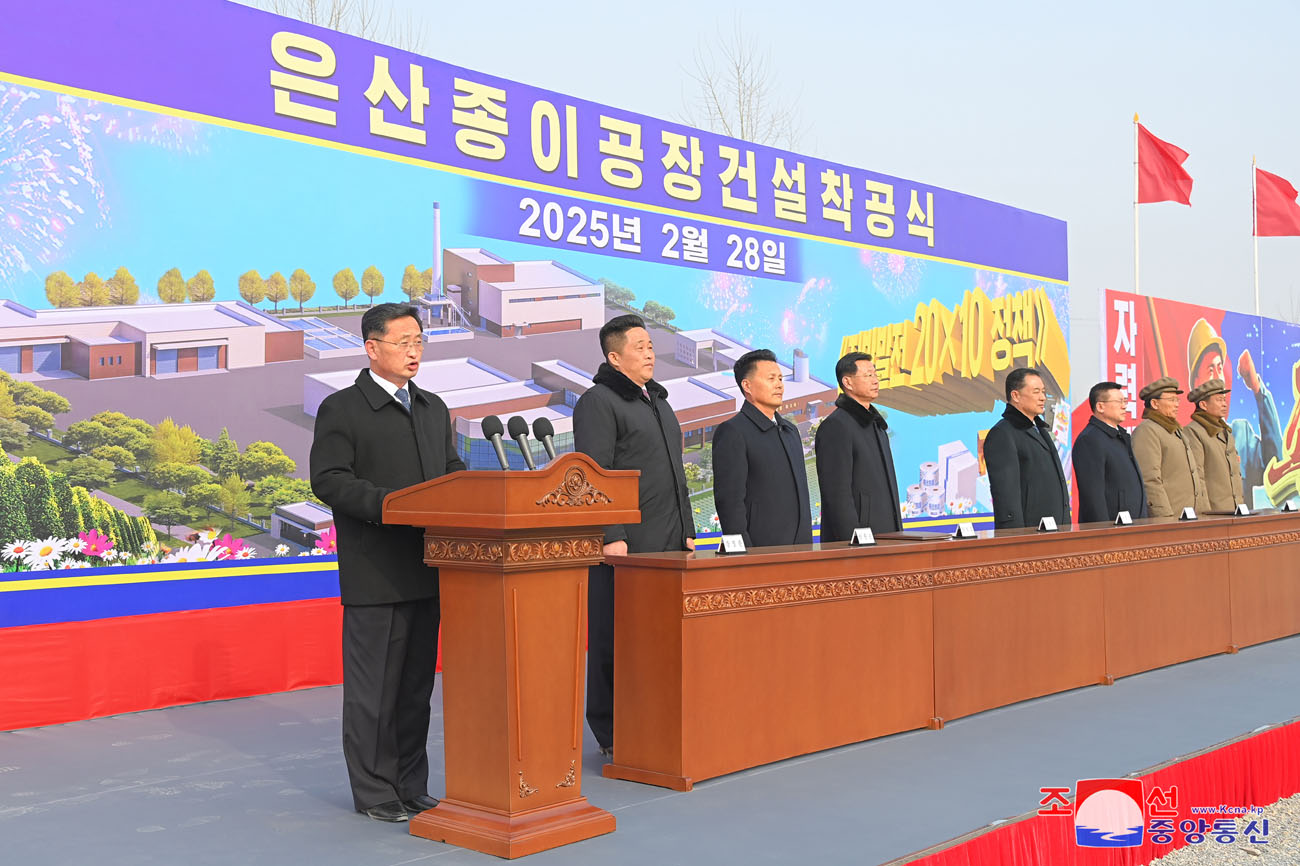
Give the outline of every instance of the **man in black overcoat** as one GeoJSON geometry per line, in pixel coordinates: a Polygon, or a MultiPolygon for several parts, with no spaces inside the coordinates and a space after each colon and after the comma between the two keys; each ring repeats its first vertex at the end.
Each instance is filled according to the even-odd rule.
{"type": "Polygon", "coordinates": [[[773,352],[763,349],[746,353],[735,363],[734,374],[745,400],[739,413],[716,427],[712,443],[715,505],[723,534],[741,534],[747,547],[811,544],[812,538],[807,473],[801,438],[795,425],[777,412],[783,401],[783,374],[773,352]]]}
{"type": "Polygon", "coordinates": [[[886,421],[873,404],[879,393],[879,383],[872,355],[860,352],[850,352],[836,363],[836,379],[842,391],[835,401],[836,410],[820,422],[815,439],[816,467],[819,481],[821,505],[821,542],[849,540],[855,528],[870,528],[874,534],[901,531],[902,523],[899,494],[886,421]]]}
{"type": "Polygon", "coordinates": [[[1066,527],[1070,517],[1070,495],[1058,454],[1048,426],[1040,416],[1046,404],[1046,389],[1040,373],[1032,368],[1016,368],[1009,373],[1005,382],[1006,406],[1003,416],[986,435],[984,453],[993,505],[995,528],[1037,527],[1044,516],[1052,516],[1059,527],[1066,527]]]}
{"type": "MultiPolygon", "coordinates": [[[[694,549],[695,531],[683,465],[683,441],[681,429],[667,398],[669,392],[653,379],[655,356],[652,338],[641,317],[629,314],[613,318],[602,327],[599,337],[604,360],[593,379],[593,385],[578,399],[573,412],[574,450],[587,454],[605,470],[640,469],[638,482],[641,523],[607,526],[603,551],[607,556],[694,549]]],[[[588,657],[586,717],[603,755],[612,753],[614,729],[614,572],[612,566],[602,564],[589,568],[588,601],[588,657]]]]}
{"type": "Polygon", "coordinates": [[[1093,386],[1089,394],[1089,403],[1093,414],[1076,439],[1072,451],[1072,462],[1079,493],[1079,523],[1114,522],[1119,511],[1128,511],[1133,519],[1149,517],[1147,499],[1141,472],[1133,453],[1130,434],[1121,426],[1126,416],[1126,402],[1123,387],[1114,382],[1102,382],[1093,386]]]}
{"type": "Polygon", "coordinates": [[[422,528],[381,524],[382,501],[390,492],[466,468],[456,452],[448,409],[438,395],[419,389],[412,380],[419,368],[425,341],[416,309],[388,302],[368,309],[361,322],[370,364],[352,385],[325,398],[318,411],[310,457],[312,492],[334,511],[343,620],[343,747],[355,808],[376,820],[402,821],[437,804],[427,793],[428,760],[426,751],[440,618],[437,568],[424,566],[422,528]]]}

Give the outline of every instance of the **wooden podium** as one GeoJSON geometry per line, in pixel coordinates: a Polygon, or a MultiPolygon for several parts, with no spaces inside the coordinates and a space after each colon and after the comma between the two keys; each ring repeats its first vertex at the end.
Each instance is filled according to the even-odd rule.
{"type": "Polygon", "coordinates": [[[586,634],[587,568],[603,560],[603,526],[639,522],[637,471],[605,471],[584,454],[571,453],[536,471],[469,471],[456,473],[389,494],[384,503],[383,522],[425,527],[425,563],[439,568],[442,634],[446,796],[436,808],[410,819],[411,834],[511,859],[614,831],[615,816],[588,803],[581,793],[586,634]]]}

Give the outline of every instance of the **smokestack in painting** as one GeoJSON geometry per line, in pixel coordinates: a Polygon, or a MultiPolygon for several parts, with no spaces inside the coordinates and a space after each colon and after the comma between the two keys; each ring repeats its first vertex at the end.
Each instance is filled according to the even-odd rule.
{"type": "Polygon", "coordinates": [[[440,214],[440,202],[433,202],[433,262],[432,267],[433,275],[431,291],[436,294],[441,294],[442,288],[442,256],[440,214]]]}
{"type": "Polygon", "coordinates": [[[799,349],[794,349],[793,376],[793,381],[798,382],[803,382],[807,381],[809,374],[809,358],[807,354],[799,349]]]}

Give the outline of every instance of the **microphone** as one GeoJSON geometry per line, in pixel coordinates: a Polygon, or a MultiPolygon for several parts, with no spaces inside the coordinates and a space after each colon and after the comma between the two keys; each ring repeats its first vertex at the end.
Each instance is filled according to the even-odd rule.
{"type": "Polygon", "coordinates": [[[528,424],[521,416],[512,416],[507,423],[509,434],[518,445],[523,455],[526,464],[529,470],[535,470],[536,466],[528,443],[528,424]]]}
{"type": "Polygon", "coordinates": [[[508,462],[503,445],[503,438],[504,429],[500,417],[493,415],[482,418],[481,426],[484,437],[491,442],[502,469],[508,469],[508,462]]]}
{"type": "Polygon", "coordinates": [[[532,429],[534,438],[541,442],[548,456],[548,459],[552,461],[556,459],[556,452],[553,441],[554,429],[551,421],[544,417],[539,417],[533,421],[532,429]]]}

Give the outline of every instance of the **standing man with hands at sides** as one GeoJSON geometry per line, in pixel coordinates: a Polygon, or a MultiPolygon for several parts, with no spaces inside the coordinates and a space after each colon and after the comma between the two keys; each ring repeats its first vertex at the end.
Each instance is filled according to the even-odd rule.
{"type": "Polygon", "coordinates": [[[1070,517],[1070,495],[1058,454],[1048,426],[1040,416],[1046,405],[1046,388],[1039,372],[1032,368],[1017,368],[1010,371],[1005,381],[1006,406],[1002,418],[986,435],[984,453],[994,511],[994,524],[997,529],[1037,526],[1043,517],[1053,517],[1060,528],[1068,525],[1070,517]]]}
{"type": "Polygon", "coordinates": [[[1205,479],[1210,510],[1228,512],[1245,503],[1241,466],[1242,462],[1236,447],[1233,429],[1226,421],[1229,407],[1228,395],[1229,391],[1222,379],[1214,378],[1206,381],[1191,390],[1187,398],[1196,408],[1189,423],[1182,428],[1205,479]]]}
{"type": "MultiPolygon", "coordinates": [[[[600,329],[599,339],[604,360],[593,379],[594,384],[576,403],[573,414],[574,447],[608,470],[638,470],[640,524],[612,525],[606,529],[604,551],[607,556],[694,549],[695,531],[683,466],[683,439],[679,424],[667,400],[668,392],[654,380],[655,354],[650,334],[639,316],[629,314],[613,318],[600,329]]],[[[613,672],[614,568],[602,563],[589,570],[588,618],[587,720],[604,756],[612,754],[614,727],[613,672]]]]}
{"type": "Polygon", "coordinates": [[[1191,434],[1181,428],[1176,419],[1181,390],[1176,379],[1165,376],[1145,385],[1138,394],[1144,402],[1143,422],[1132,433],[1132,446],[1143,477],[1151,517],[1179,517],[1185,507],[1192,507],[1198,515],[1210,509],[1204,477],[1190,443],[1191,434]]]}
{"type": "Polygon", "coordinates": [[[337,535],[343,642],[343,748],[355,809],[376,820],[398,822],[438,805],[428,794],[428,738],[440,619],[438,570],[424,565],[422,528],[382,524],[382,501],[393,491],[466,468],[455,449],[448,409],[440,398],[413,383],[424,349],[424,335],[415,307],[385,302],[369,309],[360,324],[370,365],[351,385],[325,398],[318,411],[310,457],[312,491],[333,510],[337,535]]]}
{"type": "Polygon", "coordinates": [[[842,390],[835,402],[836,409],[818,427],[815,442],[816,464],[821,494],[821,543],[848,540],[856,528],[870,528],[873,534],[901,531],[901,511],[887,423],[873,404],[879,393],[879,383],[872,355],[851,351],[836,363],[836,380],[842,390]]]}
{"type": "Polygon", "coordinates": [[[795,425],[778,413],[784,396],[783,374],[772,350],[762,349],[743,354],[734,365],[734,375],[745,400],[740,412],[717,427],[713,439],[714,499],[723,535],[741,534],[746,547],[805,544],[812,544],[811,519],[806,468],[801,438],[795,425]]]}
{"type": "Polygon", "coordinates": [[[1093,415],[1075,440],[1072,452],[1074,475],[1078,485],[1080,505],[1079,523],[1113,522],[1120,511],[1127,511],[1133,519],[1148,517],[1148,507],[1141,471],[1134,456],[1130,434],[1121,426],[1126,417],[1126,402],[1123,387],[1114,382],[1102,382],[1093,386],[1089,394],[1089,402],[1093,415]]]}

